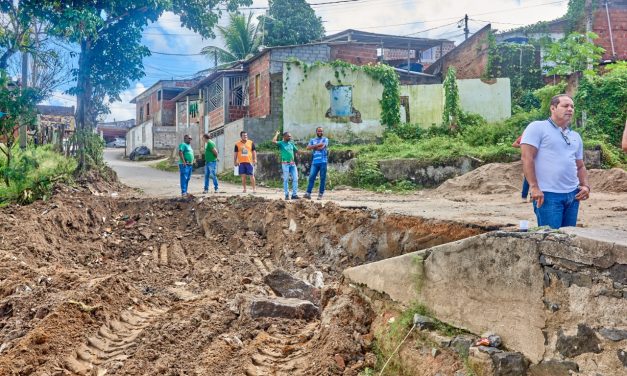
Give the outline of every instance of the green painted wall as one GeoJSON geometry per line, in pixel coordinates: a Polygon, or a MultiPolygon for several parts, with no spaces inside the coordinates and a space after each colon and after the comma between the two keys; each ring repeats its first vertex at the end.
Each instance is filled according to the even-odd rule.
{"type": "MultiPolygon", "coordinates": [[[[511,116],[511,105],[510,82],[509,78],[498,78],[494,84],[487,84],[478,79],[457,80],[461,105],[464,111],[480,114],[488,121],[497,121],[506,119],[511,116]]],[[[408,96],[410,117],[410,123],[419,124],[423,127],[429,127],[433,124],[441,125],[444,100],[444,93],[442,84],[434,84],[432,85],[401,85],[400,90],[401,96],[408,96]]]]}
{"type": "Polygon", "coordinates": [[[336,78],[335,69],[327,66],[308,68],[306,78],[302,67],[294,64],[285,65],[283,71],[284,96],[283,101],[283,118],[284,130],[291,132],[294,139],[305,140],[314,135],[316,127],[321,126],[325,127],[325,135],[336,140],[347,141],[354,137],[364,140],[370,140],[382,135],[383,129],[380,123],[380,115],[381,111],[379,101],[382,97],[383,89],[382,84],[360,71],[345,70],[346,76],[342,75],[338,69],[339,76],[336,78]],[[353,107],[361,113],[361,123],[355,123],[348,121],[338,121],[324,116],[330,108],[330,92],[325,86],[328,81],[332,85],[352,85],[352,99],[353,107]]]}
{"type": "MultiPolygon", "coordinates": [[[[437,125],[441,124],[442,118],[444,97],[443,96],[443,86],[440,84],[435,84],[431,85],[401,85],[400,90],[401,96],[409,96],[409,123],[418,124],[424,128],[428,128],[434,124],[437,125]]],[[[406,119],[401,118],[404,123],[406,119]]]]}
{"type": "Polygon", "coordinates": [[[494,84],[488,84],[478,79],[457,80],[459,90],[461,105],[463,110],[469,112],[477,113],[481,115],[489,122],[497,121],[506,119],[511,116],[511,107],[510,78],[498,78],[494,84]]]}

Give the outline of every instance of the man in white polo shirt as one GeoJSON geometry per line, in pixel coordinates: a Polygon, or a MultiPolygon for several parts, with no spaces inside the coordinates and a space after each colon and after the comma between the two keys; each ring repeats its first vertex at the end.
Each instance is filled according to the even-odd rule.
{"type": "Polygon", "coordinates": [[[579,201],[589,199],[590,189],[586,170],[583,160],[583,143],[579,134],[569,128],[574,111],[573,100],[568,95],[563,94],[552,97],[550,104],[550,117],[546,120],[533,122],[528,125],[523,134],[521,145],[523,168],[524,174],[529,183],[534,209],[539,226],[549,226],[556,229],[561,227],[572,226],[576,225],[579,206],[579,201]]]}

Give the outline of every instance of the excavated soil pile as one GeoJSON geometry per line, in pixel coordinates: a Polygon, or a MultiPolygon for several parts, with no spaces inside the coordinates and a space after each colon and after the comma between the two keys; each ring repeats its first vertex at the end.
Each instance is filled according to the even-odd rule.
{"type": "Polygon", "coordinates": [[[507,193],[519,191],[522,183],[522,162],[515,162],[513,163],[493,163],[484,165],[461,176],[448,180],[438,187],[435,191],[447,197],[462,194],[466,194],[470,192],[477,194],[484,194],[507,193]]]}
{"type": "Polygon", "coordinates": [[[272,201],[251,197],[220,197],[202,200],[110,198],[66,190],[47,202],[1,209],[0,238],[0,375],[356,375],[362,368],[374,365],[371,324],[375,316],[367,300],[351,288],[341,284],[341,271],[347,267],[463,238],[483,232],[480,228],[385,214],[376,211],[343,209],[332,204],[272,201]]]}
{"type": "MultiPolygon", "coordinates": [[[[445,197],[454,197],[471,193],[486,195],[502,193],[515,193],[520,191],[522,186],[522,163],[520,161],[511,163],[493,163],[484,165],[470,172],[463,175],[446,181],[436,189],[437,193],[441,194],[445,197]]],[[[591,187],[594,192],[627,192],[627,171],[617,168],[608,170],[594,169],[588,170],[589,180],[591,187]]]]}

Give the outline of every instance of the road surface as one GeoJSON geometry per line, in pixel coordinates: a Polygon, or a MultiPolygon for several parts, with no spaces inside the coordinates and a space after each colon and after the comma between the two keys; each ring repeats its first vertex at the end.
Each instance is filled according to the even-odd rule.
{"type": "MultiPolygon", "coordinates": [[[[331,201],[343,206],[364,207],[383,210],[387,212],[443,220],[451,220],[457,222],[490,227],[515,227],[523,220],[528,220],[532,228],[536,222],[531,204],[521,202],[518,194],[502,194],[480,195],[469,192],[464,198],[452,200],[444,198],[433,190],[423,190],[408,194],[397,194],[379,193],[354,189],[327,191],[323,202],[331,201]]],[[[142,162],[132,162],[123,158],[124,151],[119,149],[105,149],[105,161],[116,171],[121,182],[133,188],[140,190],[143,194],[154,197],[177,197],[180,193],[178,172],[164,172],[151,167],[156,161],[142,162]]],[[[610,193],[594,192],[590,200],[581,204],[578,224],[583,227],[612,228],[622,229],[627,228],[627,193],[610,193]]],[[[282,199],[283,195],[282,189],[258,187],[256,195],[270,199],[282,199]]],[[[190,182],[190,193],[201,197],[203,186],[203,175],[194,173],[190,182]]],[[[242,195],[242,186],[220,182],[221,195],[242,195]]]]}

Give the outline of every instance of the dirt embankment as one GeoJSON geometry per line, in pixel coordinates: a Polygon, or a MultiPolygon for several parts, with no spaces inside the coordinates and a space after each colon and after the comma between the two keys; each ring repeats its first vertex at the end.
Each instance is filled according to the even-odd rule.
{"type": "Polygon", "coordinates": [[[371,325],[375,315],[366,299],[340,282],[341,271],[346,267],[470,236],[484,231],[477,227],[385,214],[379,211],[344,209],[329,203],[325,206],[309,202],[288,203],[255,198],[227,197],[188,201],[177,199],[114,199],[68,190],[58,193],[51,201],[0,210],[4,220],[0,225],[0,375],[63,375],[68,374],[169,375],[318,375],[337,374],[356,375],[362,368],[374,366],[371,325]],[[313,319],[251,315],[249,307],[235,304],[238,298],[277,300],[277,292],[268,286],[265,278],[276,269],[315,285],[321,299],[315,303],[319,314],[313,319]]]}
{"type": "MultiPolygon", "coordinates": [[[[477,194],[486,195],[504,193],[514,193],[521,190],[522,182],[522,162],[515,162],[513,163],[493,163],[482,166],[468,173],[453,179],[448,180],[437,188],[436,192],[448,197],[472,194],[477,194]]],[[[608,170],[594,169],[588,171],[589,181],[593,192],[627,192],[627,171],[617,168],[608,170]]]]}

